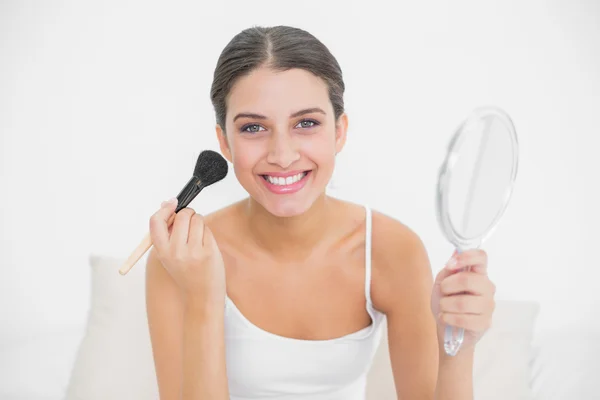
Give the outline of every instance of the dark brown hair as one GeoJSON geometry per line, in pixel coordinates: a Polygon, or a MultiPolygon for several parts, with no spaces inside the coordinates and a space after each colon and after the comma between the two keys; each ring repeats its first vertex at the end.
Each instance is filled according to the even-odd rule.
{"type": "Polygon", "coordinates": [[[345,89],[341,69],[337,61],[325,45],[312,35],[302,29],[286,26],[277,26],[273,27],[252,27],[244,30],[233,37],[223,50],[217,62],[210,94],[215,111],[217,122],[225,132],[225,122],[227,110],[226,101],[230,91],[237,79],[246,75],[255,69],[264,66],[280,71],[298,68],[308,71],[324,80],[328,86],[329,92],[329,97],[333,107],[335,120],[344,112],[343,94],[345,89]]]}

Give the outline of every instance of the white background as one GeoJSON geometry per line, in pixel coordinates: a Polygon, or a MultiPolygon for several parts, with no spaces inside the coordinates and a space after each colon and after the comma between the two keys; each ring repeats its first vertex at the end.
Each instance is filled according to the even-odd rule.
{"type": "MultiPolygon", "coordinates": [[[[89,305],[89,253],[128,255],[147,231],[148,218],[162,201],[177,194],[190,177],[198,154],[202,149],[217,149],[209,90],[216,61],[222,48],[238,31],[253,25],[293,25],[310,31],[328,46],[342,66],[347,87],[345,100],[350,119],[349,139],[334,173],[332,195],[369,205],[406,223],[419,234],[427,246],[435,274],[453,251],[436,224],[434,196],[437,172],[454,129],[474,107],[490,104],[501,106],[513,117],[520,141],[520,167],[513,198],[494,236],[483,246],[490,256],[490,275],[498,287],[497,298],[540,301],[539,327],[579,326],[600,332],[600,279],[598,255],[600,212],[598,138],[600,126],[600,3],[596,1],[415,1],[392,5],[385,1],[323,2],[238,1],[234,2],[130,2],[5,1],[0,3],[0,336],[7,337],[83,324],[89,305]]],[[[224,181],[204,191],[190,206],[206,214],[246,195],[231,173],[224,181]]]]}

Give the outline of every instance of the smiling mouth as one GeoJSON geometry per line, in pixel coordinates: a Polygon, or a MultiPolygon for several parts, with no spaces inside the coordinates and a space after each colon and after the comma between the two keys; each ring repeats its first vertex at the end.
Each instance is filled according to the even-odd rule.
{"type": "Polygon", "coordinates": [[[284,186],[291,185],[301,180],[306,177],[310,170],[308,171],[304,171],[295,175],[284,177],[278,176],[280,177],[268,175],[260,175],[263,179],[273,185],[280,186],[284,186]]]}

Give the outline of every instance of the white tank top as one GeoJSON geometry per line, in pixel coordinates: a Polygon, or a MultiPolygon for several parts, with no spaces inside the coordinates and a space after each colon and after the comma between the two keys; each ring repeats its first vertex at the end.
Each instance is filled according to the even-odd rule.
{"type": "Polygon", "coordinates": [[[283,400],[365,400],[366,378],[381,338],[381,327],[386,315],[373,308],[370,293],[371,269],[371,210],[366,206],[365,283],[366,309],[372,320],[368,327],[341,337],[327,340],[307,340],[284,337],[266,331],[253,324],[242,314],[229,297],[226,298],[225,318],[225,344],[227,375],[231,400],[253,400],[258,399],[283,400]]]}

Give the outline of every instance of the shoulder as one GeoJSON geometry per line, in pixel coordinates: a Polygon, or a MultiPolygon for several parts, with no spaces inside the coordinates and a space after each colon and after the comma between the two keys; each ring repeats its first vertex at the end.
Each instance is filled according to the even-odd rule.
{"type": "Polygon", "coordinates": [[[391,217],[376,211],[372,211],[372,287],[371,294],[374,306],[383,312],[390,312],[400,303],[406,304],[412,302],[406,300],[424,296],[429,297],[433,282],[432,273],[429,258],[424,243],[415,231],[403,223],[391,217]]]}
{"type": "Polygon", "coordinates": [[[240,209],[242,205],[242,201],[239,201],[203,215],[205,224],[215,233],[215,231],[225,232],[235,228],[239,224],[240,218],[240,209]]]}
{"type": "Polygon", "coordinates": [[[244,237],[243,209],[245,202],[243,200],[227,205],[224,207],[203,215],[205,226],[209,228],[219,246],[221,252],[230,252],[243,247],[243,242],[240,242],[240,237],[244,237]]]}

